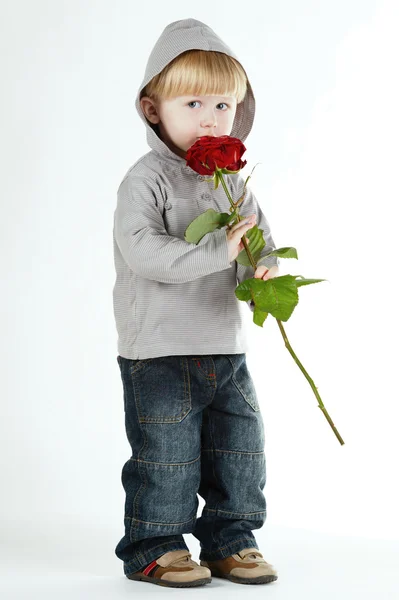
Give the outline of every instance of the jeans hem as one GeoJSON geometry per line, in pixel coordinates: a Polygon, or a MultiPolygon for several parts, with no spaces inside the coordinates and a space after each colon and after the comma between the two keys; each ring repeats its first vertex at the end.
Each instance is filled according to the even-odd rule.
{"type": "Polygon", "coordinates": [[[228,557],[236,553],[245,548],[257,548],[259,551],[259,548],[254,538],[241,538],[228,544],[217,550],[213,551],[207,551],[201,548],[199,559],[206,561],[211,561],[223,559],[228,557]]]}
{"type": "Polygon", "coordinates": [[[140,554],[144,559],[144,561],[139,559],[134,559],[124,564],[124,574],[126,575],[134,573],[146,566],[154,560],[158,558],[167,552],[175,550],[189,550],[185,542],[180,542],[176,541],[174,542],[168,542],[162,545],[158,545],[153,549],[148,550],[140,554]]]}

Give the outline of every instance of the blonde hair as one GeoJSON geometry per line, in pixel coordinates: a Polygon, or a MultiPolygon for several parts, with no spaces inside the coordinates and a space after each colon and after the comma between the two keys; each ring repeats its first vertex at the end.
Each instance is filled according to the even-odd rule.
{"type": "Polygon", "coordinates": [[[140,97],[147,96],[157,103],[161,99],[169,99],[177,96],[192,95],[212,95],[235,96],[238,104],[243,100],[247,91],[247,76],[241,64],[232,57],[222,52],[193,49],[183,52],[174,59],[142,89],[140,97]]]}

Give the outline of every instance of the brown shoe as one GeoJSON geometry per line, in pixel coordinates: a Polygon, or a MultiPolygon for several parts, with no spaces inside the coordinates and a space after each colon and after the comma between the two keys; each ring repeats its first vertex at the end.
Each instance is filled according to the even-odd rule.
{"type": "Polygon", "coordinates": [[[174,550],[164,554],[137,572],[125,575],[130,579],[145,581],[163,586],[174,587],[191,587],[204,585],[211,582],[211,572],[209,568],[198,565],[195,561],[191,560],[191,553],[186,550],[174,550]]]}
{"type": "Polygon", "coordinates": [[[277,573],[273,566],[265,561],[262,555],[257,548],[247,548],[226,558],[213,561],[200,561],[201,566],[209,567],[211,571],[211,575],[215,577],[226,578],[235,583],[256,584],[268,583],[278,579],[277,573]]]}

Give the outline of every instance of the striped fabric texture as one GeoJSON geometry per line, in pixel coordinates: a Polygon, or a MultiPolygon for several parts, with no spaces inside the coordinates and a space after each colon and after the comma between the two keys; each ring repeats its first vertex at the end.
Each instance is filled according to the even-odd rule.
{"type": "MultiPolygon", "coordinates": [[[[180,53],[193,48],[222,51],[238,59],[209,26],[195,19],[186,19],[172,23],[165,28],[150,54],[144,78],[137,93],[136,108],[146,128],[147,141],[151,149],[131,166],[119,186],[114,217],[113,242],[116,279],[113,291],[113,306],[118,336],[117,351],[120,356],[130,359],[141,359],[172,355],[231,354],[248,352],[243,316],[246,304],[252,310],[250,304],[238,300],[234,293],[236,286],[254,274],[253,266],[245,267],[228,259],[226,228],[218,229],[204,236],[197,245],[184,241],[184,232],[191,221],[209,208],[222,212],[229,212],[230,204],[221,185],[214,191],[213,184],[187,166],[185,160],[177,155],[158,137],[156,130],[146,119],[140,105],[140,92],[149,81],[180,53]]],[[[252,89],[249,84],[246,96],[238,106],[230,135],[245,141],[252,127],[255,111],[255,102],[252,89]]],[[[257,214],[257,226],[262,229],[266,244],[262,251],[261,257],[275,248],[269,224],[248,184],[241,215],[257,214]]],[[[243,177],[238,173],[225,176],[234,201],[241,197],[244,184],[243,177]]],[[[279,265],[278,257],[270,257],[265,266],[279,265]]]]}

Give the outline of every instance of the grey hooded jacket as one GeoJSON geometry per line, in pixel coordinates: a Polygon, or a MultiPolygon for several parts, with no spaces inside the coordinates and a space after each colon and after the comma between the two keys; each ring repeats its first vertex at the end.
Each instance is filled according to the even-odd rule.
{"type": "MultiPolygon", "coordinates": [[[[144,77],[137,94],[135,105],[146,129],[146,137],[151,150],[136,161],[129,169],[118,188],[113,233],[116,279],[113,291],[113,302],[118,338],[118,354],[129,359],[141,359],[172,355],[229,354],[245,353],[248,349],[243,317],[246,304],[252,310],[251,303],[238,300],[234,292],[237,285],[254,274],[253,266],[245,267],[235,261],[229,262],[226,228],[217,229],[203,237],[197,245],[184,241],[184,232],[191,221],[211,207],[220,212],[229,212],[230,204],[221,185],[214,191],[212,183],[186,165],[186,160],[175,154],[157,135],[156,128],[147,121],[140,105],[140,92],[148,82],[179,54],[189,49],[198,49],[224,52],[238,60],[235,55],[210,27],[198,20],[190,18],[173,22],[165,28],[150,54],[144,77]]],[[[255,101],[252,89],[249,84],[243,103],[238,103],[234,123],[230,135],[244,142],[251,130],[255,112],[255,101]]],[[[265,242],[261,257],[275,248],[269,225],[248,185],[241,211],[243,216],[255,213],[257,217],[256,223],[263,231],[265,242]]],[[[244,178],[239,173],[225,176],[235,202],[242,194],[244,178]]],[[[270,257],[264,264],[268,267],[279,264],[278,257],[270,257]]]]}

